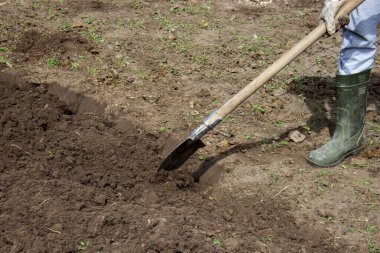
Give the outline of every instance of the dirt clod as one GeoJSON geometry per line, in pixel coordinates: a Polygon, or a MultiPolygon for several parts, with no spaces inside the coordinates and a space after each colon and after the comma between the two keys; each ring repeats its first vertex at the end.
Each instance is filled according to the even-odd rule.
{"type": "Polygon", "coordinates": [[[301,133],[297,130],[295,130],[289,133],[289,137],[293,142],[298,143],[304,141],[306,138],[306,136],[301,133]]]}

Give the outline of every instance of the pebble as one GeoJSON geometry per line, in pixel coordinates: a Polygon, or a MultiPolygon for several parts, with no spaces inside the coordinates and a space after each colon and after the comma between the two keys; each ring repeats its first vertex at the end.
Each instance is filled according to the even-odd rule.
{"type": "Polygon", "coordinates": [[[224,244],[225,248],[229,251],[227,252],[232,252],[237,248],[239,243],[237,239],[233,238],[227,238],[224,242],[224,244]]]}
{"type": "Polygon", "coordinates": [[[377,111],[377,108],[375,104],[373,103],[371,104],[367,107],[367,112],[376,111],[377,111]]]}
{"type": "Polygon", "coordinates": [[[94,198],[95,203],[99,204],[104,206],[105,205],[107,200],[105,195],[103,194],[96,194],[94,198]]]}
{"type": "Polygon", "coordinates": [[[223,214],[223,219],[228,222],[230,222],[232,219],[232,215],[231,214],[226,212],[226,213],[223,214]]]}
{"type": "Polygon", "coordinates": [[[306,138],[306,136],[301,133],[297,130],[293,130],[295,131],[290,132],[289,137],[293,142],[298,143],[299,143],[305,140],[306,138]]]}
{"type": "Polygon", "coordinates": [[[284,95],[286,92],[286,90],[282,88],[278,88],[280,89],[276,89],[273,93],[273,95],[277,97],[280,96],[284,95]]]}
{"type": "Polygon", "coordinates": [[[128,83],[133,83],[135,80],[135,78],[133,77],[128,77],[127,80],[128,83]]]}
{"type": "Polygon", "coordinates": [[[225,139],[223,139],[223,140],[217,143],[216,146],[219,148],[225,148],[229,146],[229,144],[227,140],[225,139]]]}
{"type": "Polygon", "coordinates": [[[78,18],[74,18],[72,21],[72,27],[75,28],[83,27],[84,25],[84,23],[82,19],[78,18]]]}
{"type": "Polygon", "coordinates": [[[171,33],[168,37],[169,40],[173,41],[177,40],[177,36],[172,34],[171,33]]]}

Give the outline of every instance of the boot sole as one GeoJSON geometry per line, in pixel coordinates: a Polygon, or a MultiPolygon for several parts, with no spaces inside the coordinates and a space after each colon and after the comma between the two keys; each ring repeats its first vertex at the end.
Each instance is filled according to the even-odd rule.
{"type": "Polygon", "coordinates": [[[348,157],[348,156],[355,155],[361,151],[364,147],[364,145],[360,147],[352,150],[348,152],[344,155],[338,160],[330,164],[319,164],[312,161],[308,159],[307,158],[308,163],[316,167],[333,167],[341,163],[344,159],[348,157]]]}

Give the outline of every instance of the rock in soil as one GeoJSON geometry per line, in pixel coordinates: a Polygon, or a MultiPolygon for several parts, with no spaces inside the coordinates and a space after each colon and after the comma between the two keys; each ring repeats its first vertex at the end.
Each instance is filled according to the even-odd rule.
{"type": "Polygon", "coordinates": [[[295,130],[289,133],[289,137],[293,142],[298,143],[304,141],[306,138],[306,136],[301,133],[297,130],[295,130]]]}

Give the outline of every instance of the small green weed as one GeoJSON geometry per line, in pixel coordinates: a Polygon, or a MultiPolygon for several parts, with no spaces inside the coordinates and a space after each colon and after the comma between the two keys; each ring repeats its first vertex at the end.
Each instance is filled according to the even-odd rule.
{"type": "Polygon", "coordinates": [[[65,22],[64,20],[60,22],[59,27],[60,29],[67,32],[68,31],[72,30],[72,25],[66,21],[65,22]]]}
{"type": "Polygon", "coordinates": [[[9,62],[11,61],[9,61],[4,57],[0,56],[0,63],[4,63],[5,64],[9,67],[11,68],[12,66],[13,65],[9,62]]]}
{"type": "Polygon", "coordinates": [[[309,135],[311,132],[311,128],[308,126],[304,126],[303,128],[309,135]]]}
{"type": "Polygon", "coordinates": [[[378,231],[378,229],[376,225],[368,225],[366,228],[367,233],[369,233],[371,235],[375,235],[378,231]]]}
{"type": "Polygon", "coordinates": [[[278,174],[277,176],[277,174],[273,172],[269,172],[268,174],[273,183],[277,183],[278,182],[280,178],[278,174]]]}
{"type": "Polygon", "coordinates": [[[254,112],[258,112],[262,114],[264,114],[266,111],[265,106],[261,105],[257,105],[253,104],[251,106],[251,111],[254,112]]]}
{"type": "Polygon", "coordinates": [[[141,29],[145,29],[147,28],[143,25],[145,24],[144,20],[129,20],[127,23],[128,27],[131,29],[138,29],[143,28],[141,29]]]}
{"type": "Polygon", "coordinates": [[[32,7],[34,10],[40,9],[39,8],[43,5],[41,3],[37,2],[33,2],[32,7]]]}
{"type": "Polygon", "coordinates": [[[278,86],[274,83],[268,82],[270,83],[268,83],[264,85],[265,89],[271,92],[272,93],[278,89],[278,86]]]}
{"type": "Polygon", "coordinates": [[[160,133],[164,133],[168,130],[167,127],[163,126],[161,126],[159,130],[160,133]]]}
{"type": "Polygon", "coordinates": [[[93,67],[89,69],[90,75],[93,77],[97,76],[99,72],[99,71],[97,67],[93,67]]]}
{"type": "Polygon", "coordinates": [[[367,187],[371,185],[371,181],[370,183],[369,179],[364,179],[363,181],[362,179],[362,183],[364,186],[368,186],[367,187]]]}
{"type": "Polygon", "coordinates": [[[277,127],[281,127],[285,125],[285,122],[279,121],[277,121],[272,124],[277,127]]]}
{"type": "Polygon", "coordinates": [[[318,190],[323,191],[329,186],[328,182],[323,180],[318,180],[316,183],[316,185],[318,189],[318,190]]]}
{"type": "Polygon", "coordinates": [[[150,71],[146,69],[139,69],[137,72],[138,76],[144,80],[148,80],[150,76],[150,71]]]}
{"type": "Polygon", "coordinates": [[[142,0],[132,0],[132,7],[135,9],[143,9],[144,7],[142,0]]]}
{"type": "Polygon", "coordinates": [[[328,216],[327,218],[326,216],[326,223],[331,223],[332,222],[334,218],[332,216],[328,216]]]}
{"type": "Polygon", "coordinates": [[[118,18],[115,22],[115,23],[118,27],[123,28],[125,27],[125,25],[124,21],[123,21],[119,19],[118,18]]]}
{"type": "Polygon", "coordinates": [[[199,23],[198,22],[200,28],[207,29],[209,26],[209,21],[205,20],[200,20],[199,23]]]}
{"type": "Polygon", "coordinates": [[[217,246],[221,245],[221,243],[219,239],[215,238],[213,238],[212,241],[213,245],[217,246]]]}
{"type": "Polygon", "coordinates": [[[48,158],[53,158],[54,156],[54,152],[52,150],[48,150],[48,158]]]}
{"type": "Polygon", "coordinates": [[[60,59],[54,56],[55,57],[52,57],[47,59],[47,64],[49,68],[55,68],[59,67],[61,63],[60,64],[60,59]]]}
{"type": "Polygon", "coordinates": [[[268,235],[266,236],[262,239],[266,242],[273,242],[273,236],[272,235],[268,235]]]}
{"type": "Polygon", "coordinates": [[[185,115],[187,119],[194,123],[199,123],[201,120],[199,113],[195,112],[186,112],[186,114],[185,115]]]}
{"type": "Polygon", "coordinates": [[[322,61],[319,55],[316,56],[316,61],[317,65],[321,68],[323,67],[322,61]]]}
{"type": "Polygon", "coordinates": [[[307,169],[304,167],[302,168],[300,168],[299,171],[300,174],[304,174],[307,173],[307,169]]]}
{"type": "Polygon", "coordinates": [[[376,244],[373,240],[374,239],[366,238],[366,243],[365,241],[368,251],[371,253],[379,253],[380,251],[379,247],[376,244]]]}
{"type": "Polygon", "coordinates": [[[79,58],[79,60],[84,61],[88,60],[88,57],[86,56],[81,55],[77,58],[79,58]]]}
{"type": "Polygon", "coordinates": [[[252,134],[248,133],[244,133],[243,136],[244,139],[252,139],[252,134]]]}
{"type": "Polygon", "coordinates": [[[85,37],[93,41],[98,44],[103,42],[104,40],[97,32],[96,28],[92,27],[89,27],[88,30],[84,31],[83,30],[80,34],[85,37]]]}
{"type": "Polygon", "coordinates": [[[86,250],[89,244],[89,242],[87,241],[82,240],[80,241],[79,242],[77,246],[77,249],[81,251],[86,250]]]}
{"type": "Polygon", "coordinates": [[[320,170],[318,173],[318,177],[322,177],[328,174],[327,170],[320,170]]]}
{"type": "Polygon", "coordinates": [[[71,62],[70,64],[70,68],[74,70],[77,70],[79,68],[80,64],[76,62],[71,62]]]}

